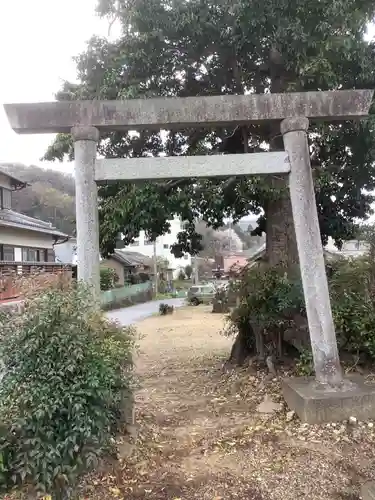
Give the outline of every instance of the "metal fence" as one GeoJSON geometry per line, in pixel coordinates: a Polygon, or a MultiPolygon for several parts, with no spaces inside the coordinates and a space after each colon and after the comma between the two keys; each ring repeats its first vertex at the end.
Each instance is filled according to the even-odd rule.
{"type": "Polygon", "coordinates": [[[104,306],[109,306],[107,305],[118,303],[126,299],[131,299],[138,296],[140,293],[144,293],[152,290],[152,282],[148,282],[126,286],[120,288],[116,288],[106,291],[101,292],[101,305],[104,306]]]}

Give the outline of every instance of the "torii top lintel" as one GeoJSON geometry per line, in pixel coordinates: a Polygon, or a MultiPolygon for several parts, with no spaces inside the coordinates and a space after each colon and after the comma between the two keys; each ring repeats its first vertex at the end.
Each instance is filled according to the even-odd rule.
{"type": "Polygon", "coordinates": [[[345,90],[339,91],[269,94],[232,95],[178,98],[164,98],[106,101],[65,101],[57,102],[5,104],[4,107],[11,126],[17,133],[69,133],[72,127],[78,125],[90,125],[96,127],[101,131],[139,129],[180,129],[184,128],[276,120],[292,117],[303,116],[316,120],[330,121],[359,118],[368,114],[373,96],[374,90],[345,90]]]}

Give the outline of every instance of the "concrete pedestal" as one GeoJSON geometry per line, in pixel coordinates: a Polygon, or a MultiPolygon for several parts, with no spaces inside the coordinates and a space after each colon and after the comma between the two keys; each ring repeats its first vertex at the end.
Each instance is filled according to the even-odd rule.
{"type": "Polygon", "coordinates": [[[371,481],[373,482],[369,482],[363,485],[361,489],[361,496],[362,500],[375,500],[375,482],[371,481]]]}
{"type": "Polygon", "coordinates": [[[327,422],[334,422],[341,421],[353,416],[360,420],[375,419],[375,384],[365,384],[364,378],[360,376],[352,376],[344,379],[343,386],[339,389],[323,388],[318,384],[314,378],[297,378],[285,379],[283,382],[283,394],[288,407],[295,412],[302,421],[311,424],[317,424],[327,422]]]}

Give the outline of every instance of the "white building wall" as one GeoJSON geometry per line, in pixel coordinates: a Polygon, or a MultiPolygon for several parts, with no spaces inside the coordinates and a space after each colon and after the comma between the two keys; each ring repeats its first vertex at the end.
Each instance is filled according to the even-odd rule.
{"type": "MultiPolygon", "coordinates": [[[[156,252],[157,256],[168,260],[170,268],[173,269],[174,278],[177,278],[180,270],[185,268],[187,264],[191,266],[192,260],[190,255],[186,255],[180,259],[175,257],[171,252],[171,247],[177,240],[177,234],[182,231],[181,220],[177,216],[174,219],[169,221],[171,226],[170,228],[170,232],[157,238],[156,243],[156,252]]],[[[144,231],[141,231],[139,237],[134,244],[125,248],[126,251],[131,251],[138,252],[149,257],[153,257],[154,253],[154,246],[153,242],[147,242],[144,231]]]]}
{"type": "Polygon", "coordinates": [[[75,238],[70,238],[69,240],[63,243],[56,244],[54,248],[55,251],[56,261],[60,263],[67,264],[77,265],[77,242],[75,238]]]}
{"type": "Polygon", "coordinates": [[[5,187],[3,188],[11,189],[12,187],[11,183],[11,179],[6,175],[2,173],[0,173],[0,187],[5,187]]]}
{"type": "Polygon", "coordinates": [[[341,250],[338,250],[334,243],[334,240],[330,237],[329,237],[327,245],[326,244],[325,249],[333,253],[336,253],[345,257],[359,257],[365,254],[369,251],[369,247],[368,243],[363,241],[355,240],[344,241],[343,245],[341,250]]]}
{"type": "Polygon", "coordinates": [[[9,227],[1,226],[0,231],[0,244],[10,245],[16,247],[27,247],[36,248],[53,249],[53,240],[52,235],[22,229],[18,229],[9,227]]]}

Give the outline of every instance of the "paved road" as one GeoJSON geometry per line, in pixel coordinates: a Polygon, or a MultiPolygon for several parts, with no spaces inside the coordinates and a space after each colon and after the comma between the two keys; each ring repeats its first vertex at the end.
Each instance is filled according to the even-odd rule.
{"type": "Polygon", "coordinates": [[[174,299],[168,299],[153,301],[121,309],[108,312],[107,316],[111,319],[119,321],[123,326],[130,325],[155,314],[153,313],[158,313],[159,309],[159,305],[162,303],[166,303],[175,307],[181,307],[185,302],[185,298],[176,298],[174,299]]]}

